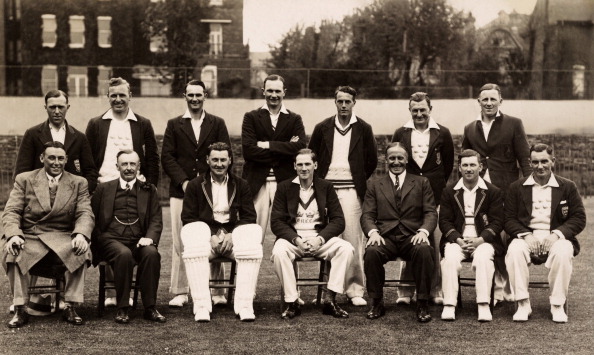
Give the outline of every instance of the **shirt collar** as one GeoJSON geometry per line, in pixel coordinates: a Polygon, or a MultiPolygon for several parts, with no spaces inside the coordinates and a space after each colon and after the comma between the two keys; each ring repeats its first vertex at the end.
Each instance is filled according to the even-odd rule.
{"type": "MultiPolygon", "coordinates": [[[[438,125],[435,120],[431,117],[430,116],[428,123],[428,129],[440,129],[438,125]]],[[[409,128],[419,131],[415,128],[414,124],[414,121],[411,119],[404,125],[405,128],[409,128]]]]}
{"type": "Polygon", "coordinates": [[[533,176],[533,174],[531,174],[523,184],[523,185],[527,186],[531,186],[536,185],[544,187],[559,187],[559,185],[554,175],[554,174],[551,173],[551,175],[548,181],[545,185],[541,185],[536,182],[533,176]]]}
{"type": "Polygon", "coordinates": [[[52,124],[48,122],[49,127],[51,131],[59,132],[61,131],[65,131],[66,123],[64,122],[60,128],[56,129],[55,128],[52,124]]]}
{"type": "Polygon", "coordinates": [[[120,177],[119,180],[120,186],[123,190],[124,189],[126,188],[126,184],[129,184],[129,187],[132,188],[133,188],[136,181],[136,178],[128,182],[124,180],[120,177]]]}
{"type": "Polygon", "coordinates": [[[467,191],[472,192],[476,191],[479,188],[486,190],[488,190],[487,186],[484,180],[480,177],[479,177],[478,181],[474,188],[472,190],[468,190],[465,186],[463,182],[463,178],[460,178],[456,185],[454,186],[454,190],[458,190],[463,189],[467,191]]]}
{"type": "MultiPolygon", "coordinates": [[[[282,113],[287,114],[289,113],[283,103],[279,112],[282,113]]],[[[260,108],[266,110],[270,113],[271,113],[266,103],[260,108]]]]}
{"type": "MultiPolygon", "coordinates": [[[[398,175],[399,181],[399,187],[401,187],[405,178],[407,173],[405,169],[401,174],[398,175]]],[[[393,184],[394,184],[396,177],[396,175],[389,171],[389,175],[391,179],[393,184]]]]}
{"type": "MultiPolygon", "coordinates": [[[[186,111],[182,117],[183,118],[188,118],[192,119],[191,113],[190,113],[189,109],[186,108],[186,111]]],[[[202,113],[200,118],[199,119],[199,120],[203,120],[205,117],[205,110],[202,110],[202,113]]]]}
{"type": "MultiPolygon", "coordinates": [[[[479,112],[478,117],[475,119],[478,121],[482,121],[482,112],[479,112]]],[[[501,112],[498,110],[495,117],[497,117],[495,118],[501,117],[501,112]]]]}
{"type": "MultiPolygon", "coordinates": [[[[351,116],[351,117],[347,125],[347,127],[357,122],[357,118],[355,114],[353,112],[351,116]]],[[[335,118],[335,125],[340,128],[342,127],[342,126],[339,121],[338,115],[336,115],[335,118]]]]}
{"type": "Polygon", "coordinates": [[[56,183],[57,181],[58,183],[61,178],[63,174],[63,173],[60,174],[54,177],[50,176],[46,171],[46,175],[48,179],[48,181],[52,179],[52,178],[55,179],[56,183]]]}
{"type": "MultiPolygon", "coordinates": [[[[299,177],[298,176],[296,177],[292,180],[292,183],[296,183],[295,184],[299,185],[300,189],[304,190],[302,191],[307,191],[304,189],[302,189],[301,186],[299,177]]],[[[313,188],[314,184],[313,180],[312,183],[308,189],[307,190],[311,189],[313,188]]]]}
{"type": "Polygon", "coordinates": [[[229,176],[228,173],[227,173],[222,183],[218,184],[220,183],[216,182],[212,176],[212,174],[210,174],[210,178],[211,184],[223,185],[227,184],[229,176]]]}
{"type": "MultiPolygon", "coordinates": [[[[126,117],[125,119],[126,121],[130,120],[137,121],[137,119],[131,108],[128,108],[128,112],[126,117]]],[[[102,117],[102,119],[115,119],[112,108],[111,110],[110,108],[102,117]]]]}

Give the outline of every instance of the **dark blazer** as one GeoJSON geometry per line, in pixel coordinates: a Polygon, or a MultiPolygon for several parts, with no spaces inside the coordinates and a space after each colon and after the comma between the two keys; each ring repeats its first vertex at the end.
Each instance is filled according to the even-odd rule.
{"type": "MultiPolygon", "coordinates": [[[[84,177],[88,183],[89,193],[93,192],[97,184],[98,170],[94,162],[88,140],[84,134],[65,122],[65,137],[64,144],[68,160],[64,170],[72,174],[84,177]]],[[[53,141],[49,126],[49,121],[47,120],[42,123],[26,130],[19,148],[15,165],[14,177],[23,172],[35,170],[44,167],[39,157],[44,151],[44,144],[50,141],[53,141]]]]}
{"type": "Polygon", "coordinates": [[[230,145],[230,140],[225,122],[222,118],[206,113],[201,128],[198,144],[191,123],[191,118],[179,116],[169,120],[164,135],[161,156],[161,162],[165,172],[171,179],[169,191],[170,197],[183,198],[184,194],[182,187],[183,182],[187,180],[191,180],[199,174],[204,174],[208,169],[208,164],[206,163],[207,149],[210,144],[217,142],[223,142],[230,145]]]}
{"type": "MultiPolygon", "coordinates": [[[[580,246],[576,236],[585,229],[586,219],[585,209],[575,183],[570,180],[566,179],[555,174],[559,187],[552,187],[552,195],[551,210],[552,216],[550,225],[551,231],[555,229],[561,231],[567,240],[571,241],[574,247],[574,256],[578,254],[580,250],[580,246]]],[[[511,238],[517,238],[519,233],[533,232],[529,227],[532,210],[532,186],[524,186],[523,184],[529,177],[525,177],[513,183],[507,191],[504,205],[505,217],[505,231],[509,234],[511,238]]]]}
{"type": "Polygon", "coordinates": [[[428,177],[433,192],[436,205],[440,204],[442,191],[446,184],[453,169],[454,161],[454,145],[450,130],[438,123],[439,129],[434,128],[430,129],[430,137],[428,153],[425,161],[422,167],[419,167],[412,157],[411,140],[412,128],[401,127],[396,130],[392,138],[392,142],[400,142],[405,146],[408,156],[407,172],[417,175],[428,177]]]}
{"type": "MultiPolygon", "coordinates": [[[[371,126],[357,116],[357,122],[352,125],[352,130],[349,148],[348,160],[357,194],[362,200],[364,196],[366,188],[366,180],[369,179],[377,167],[377,146],[371,126]]],[[[335,128],[335,115],[324,120],[316,125],[312,134],[309,144],[309,148],[315,152],[317,156],[318,168],[316,173],[324,179],[328,171],[332,157],[335,128]]]]}
{"type": "Polygon", "coordinates": [[[523,176],[527,176],[531,174],[529,146],[521,119],[506,115],[502,113],[495,119],[489,132],[488,140],[485,141],[482,122],[475,120],[464,127],[464,136],[462,144],[462,149],[472,149],[478,152],[481,156],[481,161],[485,169],[489,169],[490,178],[492,183],[501,189],[506,190],[508,186],[519,178],[518,164],[520,165],[523,176]]]}
{"type": "Polygon", "coordinates": [[[388,233],[401,224],[408,232],[408,236],[416,234],[418,229],[424,229],[431,233],[435,230],[437,223],[437,213],[433,195],[430,184],[427,178],[407,173],[405,180],[401,184],[401,208],[397,209],[392,181],[388,174],[374,178],[368,181],[366,193],[363,204],[361,220],[361,226],[366,237],[372,229],[378,229],[381,236],[388,233]]]}
{"type": "MultiPolygon", "coordinates": [[[[154,185],[137,180],[133,187],[137,190],[137,201],[139,221],[144,237],[152,239],[155,246],[158,246],[163,228],[162,215],[162,210],[159,201],[157,189],[154,185]]],[[[100,234],[106,232],[113,218],[113,212],[117,187],[119,183],[119,179],[115,179],[98,185],[96,190],[91,199],[91,204],[96,220],[96,222],[92,237],[93,257],[93,264],[95,265],[102,260],[100,251],[95,247],[97,246],[96,239],[100,234]]]]}
{"type": "MultiPolygon", "coordinates": [[[[135,114],[137,121],[130,120],[130,125],[133,144],[133,150],[139,155],[141,164],[140,171],[146,178],[148,182],[157,185],[159,177],[159,158],[155,136],[150,120],[142,116],[135,114]]],[[[104,159],[108,132],[111,122],[109,119],[102,119],[102,115],[90,120],[85,133],[90,145],[96,168],[100,169],[104,159]]]]}
{"type": "Polygon", "coordinates": [[[306,147],[306,136],[301,116],[290,111],[288,114],[280,113],[276,129],[272,128],[269,112],[261,108],[245,113],[242,125],[242,149],[245,162],[243,169],[242,177],[248,181],[251,191],[255,196],[265,182],[271,168],[273,168],[277,183],[296,176],[293,165],[294,157],[299,150],[306,147]],[[257,141],[270,141],[270,150],[257,147],[257,141]],[[289,142],[294,135],[299,137],[298,142],[289,142]]]}
{"type": "Polygon", "coordinates": [[[212,188],[211,176],[209,172],[190,181],[186,189],[181,216],[182,224],[185,225],[192,222],[200,221],[209,225],[212,235],[216,234],[220,228],[224,228],[229,234],[237,226],[256,223],[256,214],[251,193],[247,182],[231,173],[228,174],[229,178],[227,185],[228,200],[230,208],[230,218],[228,223],[222,224],[214,219],[213,209],[212,188]]]}
{"type": "MultiPolygon", "coordinates": [[[[474,217],[474,221],[479,237],[483,238],[485,242],[492,244],[495,250],[495,255],[500,256],[505,255],[506,249],[502,241],[500,234],[503,229],[503,195],[501,190],[494,185],[485,181],[488,190],[478,188],[476,193],[474,217]]],[[[462,238],[462,234],[465,224],[464,197],[464,189],[454,190],[457,181],[448,185],[443,192],[439,216],[439,225],[442,235],[440,246],[442,254],[446,243],[455,243],[458,238],[462,238]]]]}
{"type": "MultiPolygon", "coordinates": [[[[294,227],[295,222],[300,199],[299,200],[300,185],[295,183],[290,180],[286,180],[278,185],[273,204],[271,215],[271,229],[278,239],[282,238],[292,242],[298,235],[294,227]]],[[[339,235],[345,230],[345,224],[344,215],[339,201],[337,195],[331,182],[318,178],[314,178],[313,185],[317,205],[322,223],[316,226],[317,233],[327,241],[330,239],[339,235]]]]}

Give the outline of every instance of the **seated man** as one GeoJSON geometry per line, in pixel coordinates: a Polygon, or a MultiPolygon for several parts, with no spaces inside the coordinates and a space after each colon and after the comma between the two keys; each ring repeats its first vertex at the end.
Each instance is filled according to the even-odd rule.
{"type": "Polygon", "coordinates": [[[281,182],[276,191],[271,214],[271,229],[277,238],[271,254],[275,269],[284,291],[285,308],[280,317],[284,319],[290,319],[301,314],[294,265],[295,257],[313,256],[331,262],[327,286],[323,307],[323,314],[331,315],[337,318],[348,318],[348,313],[339,307],[335,299],[337,293],[344,293],[346,273],[354,256],[354,248],[350,243],[339,237],[345,227],[344,215],[334,187],[329,181],[314,177],[314,171],[317,167],[316,156],[311,149],[300,149],[296,157],[294,167],[299,177],[281,182]]]}
{"type": "Polygon", "coordinates": [[[367,315],[367,319],[378,319],[386,313],[383,303],[383,289],[385,281],[385,273],[384,264],[399,257],[407,261],[412,268],[417,296],[417,318],[419,322],[429,322],[431,318],[428,305],[434,269],[433,247],[430,246],[428,238],[437,225],[437,213],[430,184],[427,178],[405,172],[408,159],[407,151],[401,143],[396,142],[386,145],[386,162],[389,172],[388,174],[369,181],[364,201],[361,222],[363,231],[368,238],[364,260],[364,268],[367,281],[367,292],[373,303],[367,315]]]}
{"type": "Polygon", "coordinates": [[[2,216],[2,221],[5,234],[0,242],[3,248],[2,263],[9,278],[15,311],[13,318],[8,323],[8,328],[18,328],[29,322],[25,307],[28,301],[29,271],[38,264],[52,264],[54,260],[63,263],[66,269],[65,276],[65,291],[64,295],[66,306],[62,318],[73,325],[82,325],[84,320],[75,312],[75,303],[83,303],[85,269],[92,256],[89,250],[89,240],[94,224],[86,179],[63,171],[67,161],[66,150],[61,142],[47,142],[40,159],[45,167],[17,175],[14,186],[11,192],[2,216]]]}
{"type": "Polygon", "coordinates": [[[219,256],[235,259],[237,263],[236,288],[234,303],[234,310],[241,321],[250,322],[255,320],[253,304],[260,264],[263,254],[261,242],[262,230],[256,223],[256,214],[248,184],[245,180],[229,172],[232,161],[232,152],[228,143],[218,142],[211,144],[208,148],[206,160],[209,167],[208,172],[193,179],[188,183],[185,193],[181,216],[182,224],[181,237],[184,250],[182,254],[194,305],[195,320],[199,322],[209,322],[212,309],[209,285],[209,260],[219,256]]]}
{"type": "Polygon", "coordinates": [[[136,280],[140,287],[144,309],[144,318],[148,320],[163,323],[167,320],[155,308],[161,265],[161,258],[157,248],[162,230],[162,214],[156,187],[149,183],[137,180],[137,174],[140,168],[140,158],[134,150],[122,150],[117,153],[116,166],[120,174],[120,178],[99,184],[92,198],[92,206],[96,219],[96,227],[93,232],[93,240],[94,264],[105,259],[113,268],[118,310],[114,319],[116,323],[129,324],[129,298],[134,266],[138,264],[136,280]]]}
{"type": "Polygon", "coordinates": [[[491,321],[492,317],[489,307],[492,283],[495,267],[494,260],[495,256],[501,257],[506,253],[500,234],[503,228],[503,205],[502,192],[498,188],[482,179],[479,174],[484,166],[480,162],[480,155],[474,150],[466,149],[459,156],[459,171],[462,177],[456,184],[447,186],[442,193],[441,208],[439,218],[439,226],[442,232],[441,246],[444,257],[441,262],[442,288],[444,295],[444,308],[441,316],[442,320],[455,320],[455,310],[459,288],[458,278],[462,265],[462,261],[468,258],[473,258],[472,267],[476,274],[476,298],[478,306],[478,321],[483,322],[491,321]]]}
{"type": "Polygon", "coordinates": [[[550,299],[552,318],[554,322],[565,323],[568,319],[563,307],[566,301],[572,270],[573,257],[579,253],[580,247],[576,236],[585,229],[586,220],[585,209],[574,182],[552,173],[555,160],[552,147],[545,144],[536,144],[530,148],[530,163],[533,170],[532,174],[511,184],[506,196],[504,208],[505,218],[505,230],[512,239],[505,258],[512,294],[518,305],[517,311],[513,316],[513,321],[526,322],[532,311],[530,304],[528,289],[529,281],[529,263],[539,264],[544,262],[549,271],[548,278],[551,294],[550,299]]]}

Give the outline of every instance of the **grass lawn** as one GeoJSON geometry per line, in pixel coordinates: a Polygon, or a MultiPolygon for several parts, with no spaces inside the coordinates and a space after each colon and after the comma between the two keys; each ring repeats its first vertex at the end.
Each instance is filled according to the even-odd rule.
{"type": "MultiPolygon", "coordinates": [[[[171,247],[169,213],[168,207],[163,210],[165,228],[161,242],[162,268],[157,308],[168,318],[166,324],[154,324],[142,319],[142,307],[133,312],[131,324],[121,326],[113,321],[115,310],[109,309],[103,318],[96,317],[98,270],[94,268],[88,270],[85,291],[85,303],[78,312],[86,321],[85,326],[75,327],[62,321],[59,314],[46,317],[31,317],[29,325],[14,331],[0,324],[0,354],[54,354],[58,353],[101,354],[114,351],[125,353],[299,353],[388,353],[469,354],[494,353],[517,354],[594,354],[594,304],[590,296],[594,290],[594,240],[590,237],[594,231],[594,199],[585,200],[588,217],[587,227],[580,237],[582,252],[575,260],[569,298],[569,321],[566,325],[551,322],[547,290],[531,289],[533,315],[527,323],[513,323],[514,304],[505,304],[495,309],[493,323],[478,323],[473,288],[463,287],[464,307],[454,323],[440,321],[441,306],[432,306],[433,321],[422,325],[415,320],[414,306],[395,306],[395,289],[387,289],[386,301],[387,315],[377,321],[370,321],[365,318],[367,307],[360,308],[347,305],[345,296],[339,298],[350,315],[349,319],[339,320],[323,315],[317,306],[305,305],[302,316],[289,321],[280,320],[279,283],[269,259],[274,237],[268,234],[265,243],[265,256],[261,267],[255,309],[257,318],[254,323],[241,323],[235,318],[232,307],[215,308],[210,323],[194,323],[190,305],[180,309],[168,309],[167,304],[172,296],[168,293],[171,259],[171,247]]],[[[0,309],[3,316],[0,320],[4,323],[10,319],[7,311],[11,301],[8,279],[0,275],[0,309]]],[[[532,266],[532,278],[547,279],[544,266],[532,266]]],[[[304,288],[301,297],[308,302],[315,297],[315,288],[304,288]]],[[[396,263],[389,263],[389,272],[394,272],[396,263]]],[[[305,267],[302,272],[315,272],[314,268],[305,267]]],[[[470,275],[468,264],[462,272],[470,275]]]]}

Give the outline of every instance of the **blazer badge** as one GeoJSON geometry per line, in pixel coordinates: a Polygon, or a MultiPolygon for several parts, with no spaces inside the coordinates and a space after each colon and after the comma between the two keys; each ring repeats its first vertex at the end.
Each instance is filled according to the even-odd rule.
{"type": "Polygon", "coordinates": [[[570,206],[564,205],[566,206],[562,206],[561,209],[562,215],[564,219],[568,217],[569,207],[570,206]]]}
{"type": "Polygon", "coordinates": [[[489,223],[487,214],[483,214],[482,217],[484,225],[487,226],[489,223]]]}
{"type": "Polygon", "coordinates": [[[77,173],[81,173],[81,168],[79,159],[75,159],[74,161],[75,169],[77,173]]]}
{"type": "Polygon", "coordinates": [[[436,159],[436,164],[440,165],[441,163],[441,153],[439,152],[437,152],[436,159]]]}

